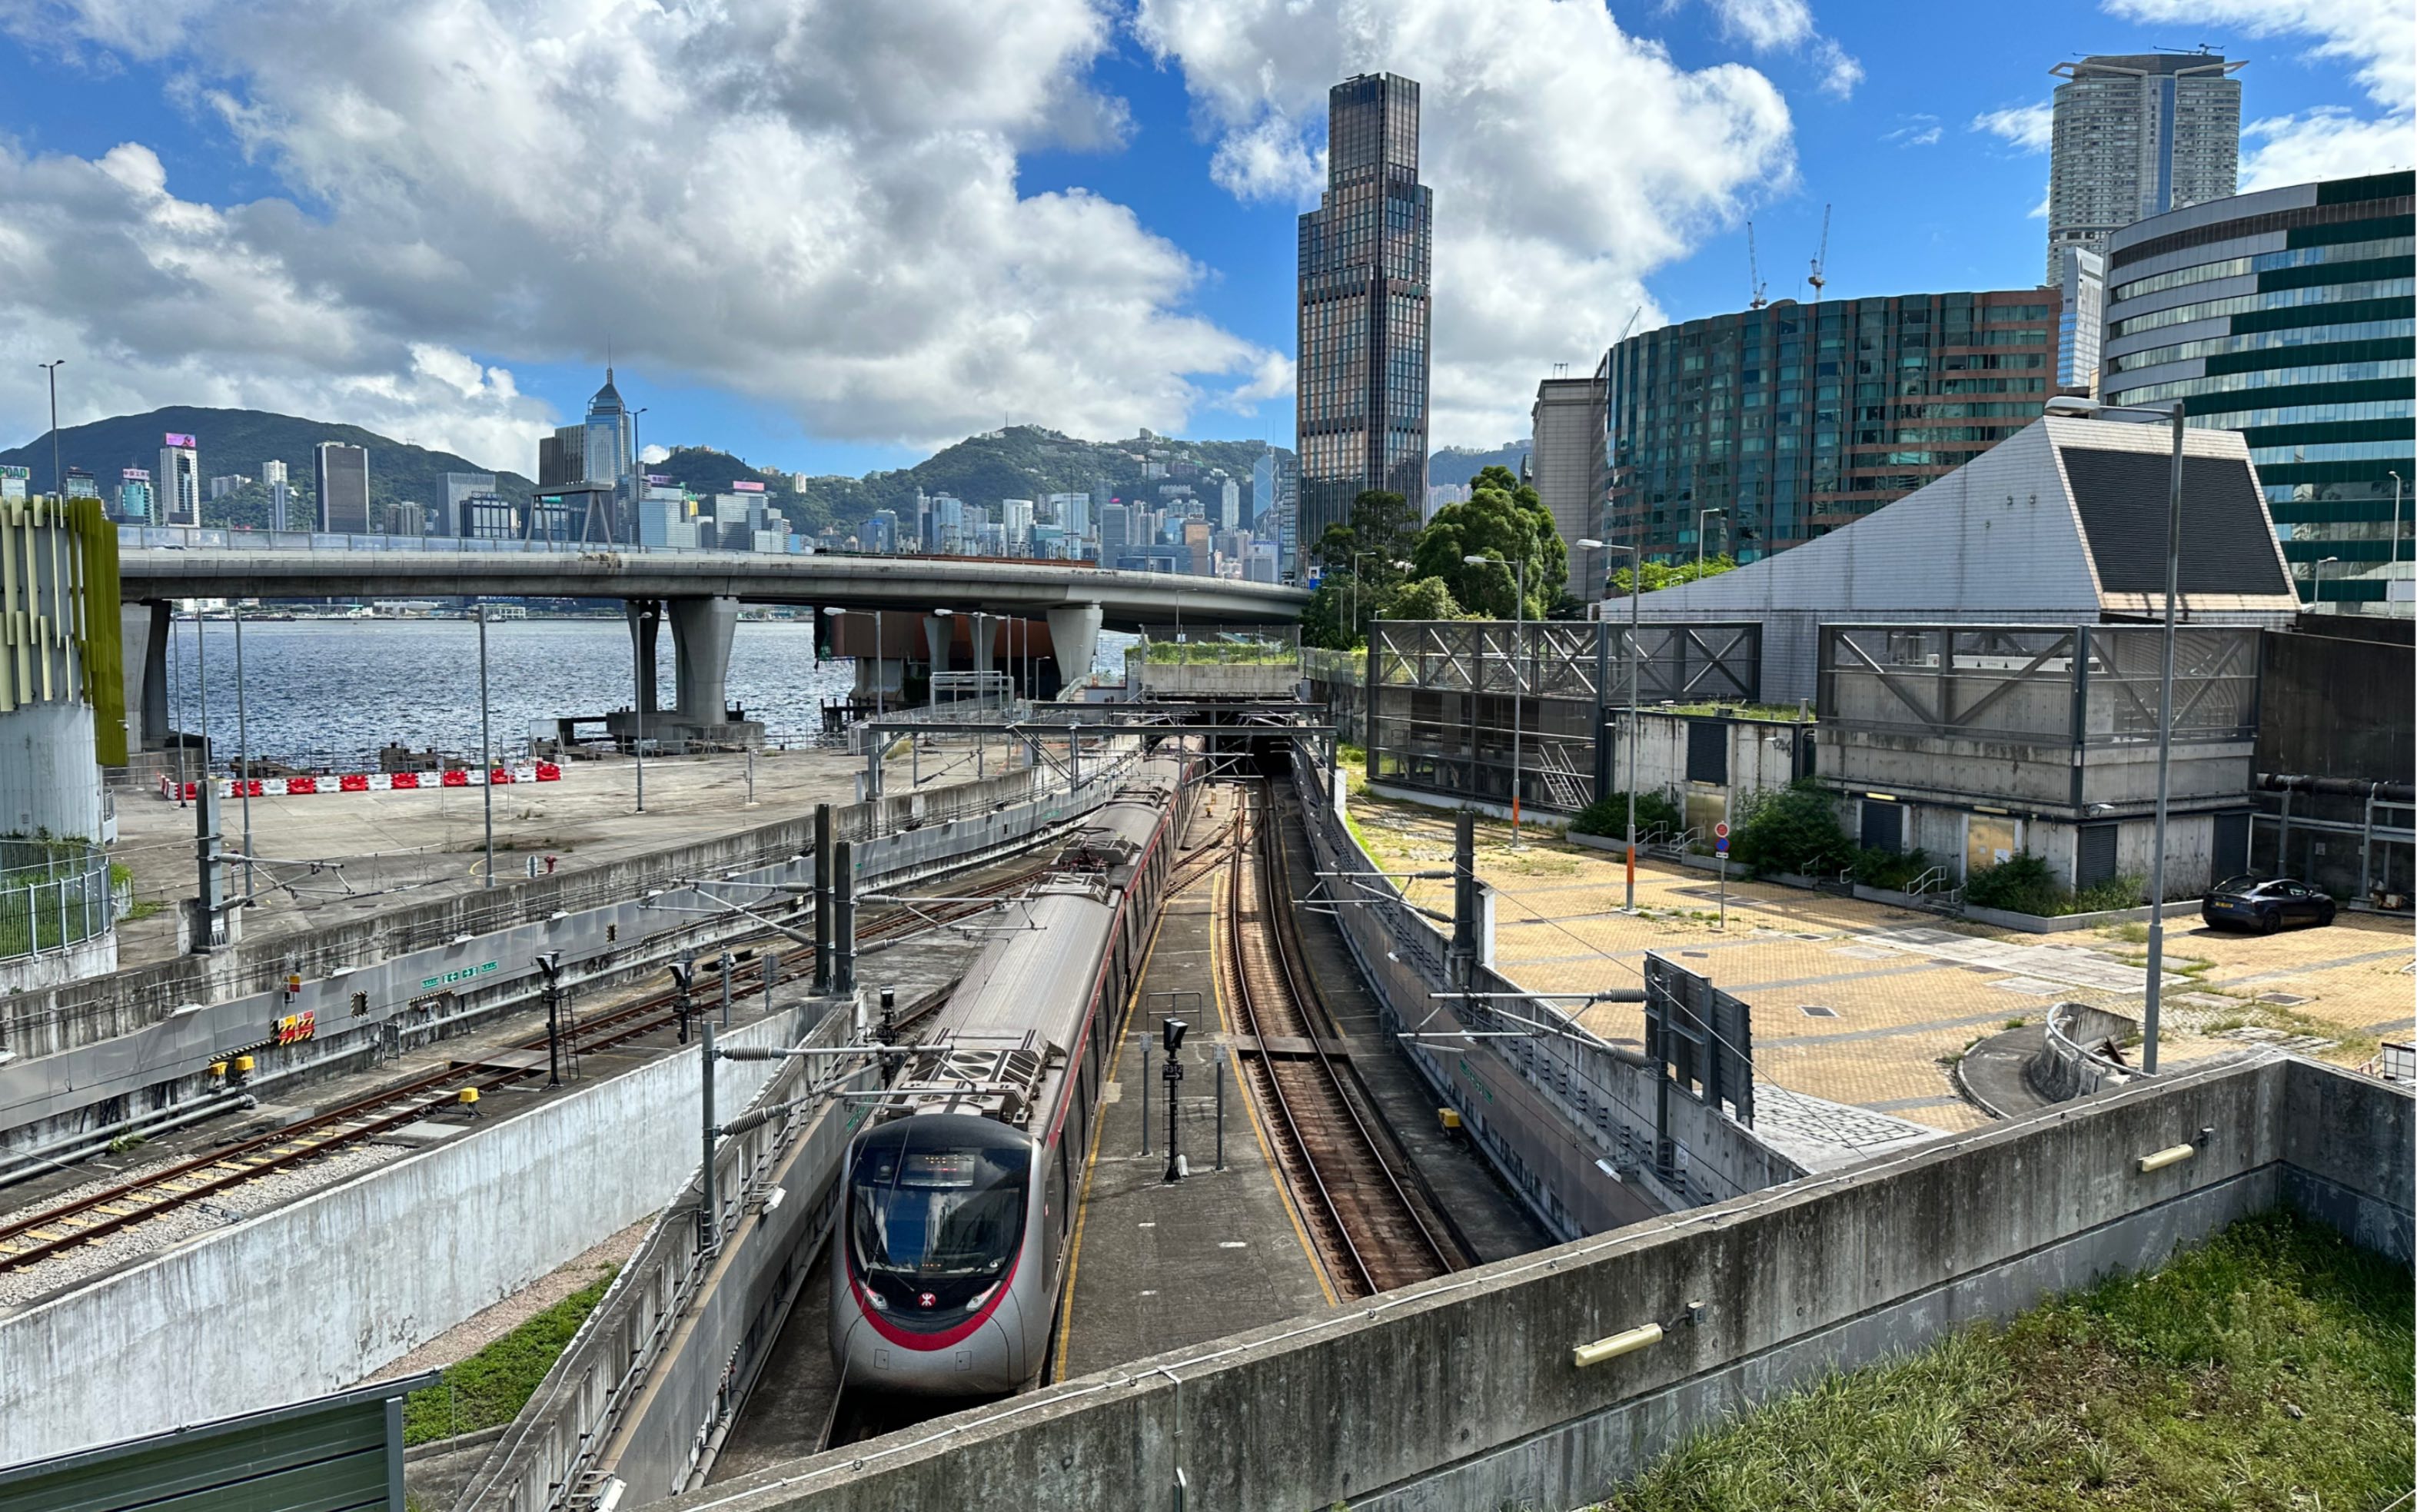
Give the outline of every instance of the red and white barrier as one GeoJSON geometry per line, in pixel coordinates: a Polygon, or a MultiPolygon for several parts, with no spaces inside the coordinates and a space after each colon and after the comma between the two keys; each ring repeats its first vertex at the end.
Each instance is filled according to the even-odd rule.
{"type": "MultiPolygon", "coordinates": [[[[444,788],[475,788],[489,785],[560,781],[563,775],[558,763],[540,762],[496,766],[485,774],[474,768],[416,773],[355,773],[251,779],[243,786],[252,797],[303,796],[335,793],[430,791],[444,788]]],[[[233,778],[215,779],[221,798],[236,798],[247,794],[233,778]]],[[[178,783],[163,775],[160,781],[160,795],[164,801],[176,799],[178,783]]],[[[185,781],[182,797],[189,801],[198,796],[199,781],[185,781]]]]}

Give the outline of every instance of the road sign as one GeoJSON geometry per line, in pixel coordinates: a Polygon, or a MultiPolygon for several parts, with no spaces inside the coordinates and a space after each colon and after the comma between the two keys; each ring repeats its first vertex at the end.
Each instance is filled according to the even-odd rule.
{"type": "Polygon", "coordinates": [[[1725,855],[1728,848],[1728,840],[1725,836],[1716,839],[1716,851],[1725,855]]]}
{"type": "Polygon", "coordinates": [[[1717,822],[1714,827],[1714,833],[1716,838],[1723,840],[1726,839],[1731,832],[1727,822],[1717,822]]]}

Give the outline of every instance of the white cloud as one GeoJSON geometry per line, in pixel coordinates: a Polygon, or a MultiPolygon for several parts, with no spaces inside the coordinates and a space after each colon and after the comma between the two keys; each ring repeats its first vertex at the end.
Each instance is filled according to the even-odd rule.
{"type": "Polygon", "coordinates": [[[1941,140],[1942,130],[1935,115],[1923,113],[1901,118],[1903,123],[1881,134],[1880,142],[1896,144],[1899,148],[1935,145],[1941,140]]]}
{"type": "Polygon", "coordinates": [[[2006,108],[1975,115],[1968,129],[1994,134],[2025,153],[2045,153],[2050,150],[2053,141],[2053,105],[2049,100],[2030,105],[2006,108]]]}
{"type": "MultiPolygon", "coordinates": [[[[1199,267],[1120,204],[1085,192],[1019,193],[1015,171],[1024,150],[1116,144],[1127,129],[1123,106],[1091,88],[1088,70],[1115,32],[1108,0],[735,0],[676,8],[627,0],[0,0],[0,23],[31,47],[106,60],[109,49],[161,64],[190,108],[214,113],[288,196],[216,206],[180,196],[150,147],[129,144],[96,159],[28,157],[0,143],[0,340],[59,343],[114,403],[257,402],[393,428],[524,471],[546,413],[470,352],[530,361],[598,359],[610,340],[625,369],[713,384],[787,409],[811,434],[920,444],[980,430],[1007,409],[1081,434],[1176,428],[1235,380],[1254,381],[1268,354],[1188,310],[1199,267]]],[[[0,410],[21,431],[42,423],[23,381],[0,375],[0,410]]]]}
{"type": "Polygon", "coordinates": [[[2344,108],[2330,108],[2253,121],[2244,127],[2241,186],[2243,190],[2409,167],[2417,158],[2417,14],[2405,0],[2105,0],[2105,9],[2130,20],[2161,23],[2188,23],[2256,38],[2304,39],[2310,43],[2303,60],[2329,77],[2344,67],[2380,114],[2362,118],[2344,108]]]}
{"type": "Polygon", "coordinates": [[[2412,122],[2408,115],[2362,120],[2345,110],[2320,110],[2255,121],[2244,127],[2240,188],[2242,192],[2326,179],[2358,176],[2386,169],[2410,167],[2417,157],[2412,151],[2412,122]]]}
{"type": "Polygon", "coordinates": [[[1742,39],[1758,51],[1795,47],[1814,35],[1814,23],[1809,6],[1801,0],[1706,0],[1709,7],[1718,18],[1725,35],[1742,39]]]}
{"type": "Polygon", "coordinates": [[[1211,181],[1241,200],[1274,200],[1314,204],[1326,181],[1327,166],[1323,144],[1313,151],[1303,138],[1300,127],[1280,113],[1272,112],[1245,129],[1224,136],[1211,160],[1211,181]]]}
{"type": "Polygon", "coordinates": [[[1847,53],[1832,39],[1822,38],[1817,40],[1812,50],[1813,60],[1822,73],[1820,88],[1823,93],[1840,100],[1848,99],[1865,76],[1863,68],[1857,59],[1847,53]]]}
{"type": "Polygon", "coordinates": [[[1433,433],[1436,446],[1524,432],[1534,386],[1556,360],[1590,366],[1639,306],[1647,323],[1661,318],[1642,280],[1741,217],[1756,196],[1787,191],[1794,182],[1790,115],[1777,90],[1760,73],[1737,64],[1685,70],[1660,45],[1624,34],[1603,7],[1536,0],[1406,0],[1381,8],[1343,0],[1140,0],[1134,30],[1159,58],[1178,66],[1223,154],[1236,141],[1271,160],[1309,161],[1322,134],[1327,91],[1335,81],[1368,70],[1395,70],[1422,83],[1421,177],[1435,191],[1433,433]]]}
{"type": "Polygon", "coordinates": [[[1246,414],[1264,401],[1293,395],[1296,383],[1296,363],[1293,357],[1270,352],[1264,355],[1251,379],[1220,400],[1222,407],[1246,414]]]}
{"type": "Polygon", "coordinates": [[[1820,92],[1840,99],[1849,98],[1865,75],[1862,65],[1834,40],[1819,33],[1806,0],[1706,0],[1725,37],[1743,42],[1756,52],[1802,51],[1818,72],[1820,92]]]}

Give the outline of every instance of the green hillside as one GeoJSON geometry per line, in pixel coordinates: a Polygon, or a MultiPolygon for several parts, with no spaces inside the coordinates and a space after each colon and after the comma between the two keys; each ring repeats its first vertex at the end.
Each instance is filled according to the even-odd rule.
{"type": "MultiPolygon", "coordinates": [[[[264,461],[280,459],[287,464],[296,504],[296,523],[309,515],[301,507],[312,498],[312,449],[320,442],[334,441],[369,448],[372,511],[379,513],[403,501],[442,505],[446,497],[445,474],[492,470],[456,455],[407,445],[362,428],[256,411],[175,406],[61,429],[58,441],[62,465],[87,468],[113,500],[119,471],[131,465],[157,474],[161,439],[167,433],[191,434],[197,439],[203,479],[234,473],[259,478],[264,461]]],[[[266,489],[257,483],[222,501],[203,500],[204,524],[263,527],[268,523],[266,489]]],[[[28,466],[35,491],[52,491],[52,449],[48,433],[0,455],[0,462],[28,466]]],[[[497,491],[507,498],[526,499],[533,485],[517,473],[497,472],[497,491]]]]}
{"type": "MultiPolygon", "coordinates": [[[[851,533],[878,507],[909,511],[916,492],[952,494],[971,504],[994,507],[1003,498],[1037,499],[1051,492],[1102,492],[1117,498],[1156,500],[1164,486],[1188,484],[1205,497],[1213,489],[1212,470],[1223,468],[1239,486],[1246,511],[1265,508],[1250,497],[1253,465],[1267,447],[1259,441],[1190,441],[1148,434],[1094,443],[1039,427],[1018,426],[957,442],[913,467],[854,476],[815,476],[798,493],[788,473],[754,467],[733,454],[707,446],[680,446],[645,469],[703,495],[722,491],[736,479],[760,480],[790,520],[810,534],[832,527],[851,533]],[[1162,476],[1144,476],[1154,463],[1162,476]]],[[[322,440],[369,446],[373,513],[380,518],[403,501],[442,504],[446,473],[489,471],[461,457],[405,445],[360,428],[262,412],[178,406],[64,429],[60,436],[63,464],[88,468],[112,498],[119,470],[130,465],[156,472],[162,434],[188,433],[198,439],[204,478],[236,473],[257,478],[267,459],[288,463],[295,522],[312,517],[312,450],[322,440]]],[[[269,522],[267,489],[257,481],[219,501],[203,501],[205,524],[266,528],[269,522]]],[[[0,454],[0,461],[29,466],[37,492],[52,489],[48,434],[0,454]]],[[[498,492],[509,499],[526,500],[534,485],[521,474],[496,473],[498,492]]],[[[394,529],[417,532],[398,519],[394,529]]]]}
{"type": "Polygon", "coordinates": [[[1503,466],[1517,476],[1523,461],[1530,451],[1530,442],[1522,439],[1509,442],[1498,447],[1482,451],[1462,447],[1447,447],[1430,454],[1429,478],[1432,485],[1466,485],[1487,466],[1503,466]]]}

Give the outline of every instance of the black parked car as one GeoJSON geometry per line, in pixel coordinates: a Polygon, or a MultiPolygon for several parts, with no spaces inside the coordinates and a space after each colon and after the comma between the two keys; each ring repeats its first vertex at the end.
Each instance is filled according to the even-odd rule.
{"type": "Polygon", "coordinates": [[[2273,933],[2288,925],[2332,925],[2336,915],[2336,903],[2328,894],[2304,883],[2289,879],[2263,879],[2244,874],[2220,883],[2202,899],[2202,918],[2210,928],[2235,928],[2273,933]]]}

